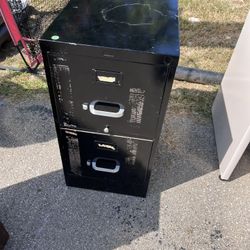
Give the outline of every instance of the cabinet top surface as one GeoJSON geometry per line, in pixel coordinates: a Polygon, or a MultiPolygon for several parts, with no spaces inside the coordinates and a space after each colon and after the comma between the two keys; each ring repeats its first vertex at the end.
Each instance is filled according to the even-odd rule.
{"type": "Polygon", "coordinates": [[[178,7],[177,0],[71,0],[65,8],[59,15],[44,34],[41,40],[85,45],[135,51],[146,52],[154,54],[179,56],[179,37],[178,14],[178,7]]]}

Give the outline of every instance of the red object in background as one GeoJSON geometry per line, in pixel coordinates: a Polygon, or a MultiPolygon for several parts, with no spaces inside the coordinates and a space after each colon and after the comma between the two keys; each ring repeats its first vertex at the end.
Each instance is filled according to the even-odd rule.
{"type": "Polygon", "coordinates": [[[0,0],[0,13],[7,28],[14,44],[18,49],[24,61],[29,69],[33,70],[37,68],[43,60],[41,53],[38,54],[34,56],[29,48],[28,44],[33,42],[35,40],[33,40],[29,38],[23,37],[20,31],[13,15],[11,9],[7,0],[0,0]],[[27,57],[27,61],[25,57],[27,57]]]}

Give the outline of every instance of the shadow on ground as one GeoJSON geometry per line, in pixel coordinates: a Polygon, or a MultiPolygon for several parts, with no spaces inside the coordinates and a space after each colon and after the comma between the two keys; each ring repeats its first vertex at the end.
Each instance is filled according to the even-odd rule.
{"type": "Polygon", "coordinates": [[[41,98],[37,98],[30,100],[29,99],[23,100],[19,100],[19,103],[13,103],[9,100],[0,96],[0,132],[1,136],[0,141],[0,147],[16,147],[44,142],[49,141],[57,137],[54,130],[54,124],[52,111],[49,103],[48,96],[43,94],[41,98]]]}
{"type": "Polygon", "coordinates": [[[223,23],[213,22],[206,22],[202,21],[197,23],[192,23],[185,19],[181,19],[180,25],[181,33],[181,46],[193,47],[214,48],[218,47],[227,48],[234,48],[238,39],[240,33],[244,23],[234,22],[223,23]]]}
{"type": "MultiPolygon", "coordinates": [[[[0,189],[0,220],[6,225],[11,237],[6,249],[112,249],[129,244],[143,235],[150,233],[161,243],[161,238],[157,238],[160,225],[159,221],[162,192],[210,173],[217,170],[218,165],[212,123],[211,121],[200,122],[188,115],[175,114],[169,111],[164,123],[154,163],[148,195],[146,199],[127,196],[66,187],[62,170],[56,171],[10,186],[6,183],[2,184],[7,187],[0,189]]],[[[0,120],[0,146],[17,151],[19,146],[30,145],[28,149],[32,155],[31,145],[50,141],[56,138],[53,122],[52,112],[48,100],[44,97],[33,100],[27,100],[14,105],[5,100],[0,101],[0,116],[4,118],[0,120]]],[[[15,172],[22,171],[22,164],[31,166],[30,171],[37,175],[36,164],[36,157],[34,157],[33,162],[18,164],[18,158],[15,172]]],[[[186,249],[170,242],[166,249],[186,249]]],[[[236,178],[248,172],[239,168],[235,173],[236,178]]],[[[57,163],[48,161],[51,166],[60,162],[59,157],[57,163]]],[[[46,146],[40,149],[46,151],[46,146]]]]}
{"type": "MultiPolygon", "coordinates": [[[[56,171],[0,190],[0,218],[5,224],[11,235],[11,239],[6,249],[113,249],[127,244],[145,234],[154,232],[159,229],[159,216],[161,192],[216,170],[217,166],[214,138],[211,124],[195,124],[193,120],[183,116],[169,116],[165,121],[155,160],[149,191],[146,199],[66,187],[62,171],[56,171]]],[[[55,138],[55,134],[50,107],[45,102],[37,101],[33,104],[28,101],[13,107],[4,107],[9,109],[5,123],[10,127],[0,125],[2,135],[0,141],[1,147],[14,147],[47,141],[55,138]]]]}
{"type": "Polygon", "coordinates": [[[1,190],[0,195],[1,218],[12,235],[7,249],[113,249],[126,244],[145,234],[157,231],[159,227],[160,196],[162,191],[186,182],[215,170],[215,158],[214,149],[207,151],[208,144],[213,144],[213,139],[203,138],[201,133],[197,131],[190,131],[191,127],[185,132],[190,135],[190,144],[185,140],[185,146],[179,145],[180,141],[175,142],[171,141],[171,149],[165,141],[164,133],[169,129],[171,134],[173,128],[165,126],[162,138],[159,145],[147,199],[85,190],[65,187],[62,171],[53,172],[1,190]],[[199,148],[191,143],[196,138],[204,142],[204,148],[199,148]],[[180,156],[180,152],[184,146],[188,152],[180,156]],[[208,155],[204,162],[204,154],[208,155]],[[189,157],[185,154],[189,152],[189,157]]]}
{"type": "MultiPolygon", "coordinates": [[[[191,120],[183,117],[174,117],[164,125],[156,156],[147,199],[127,196],[66,187],[62,171],[56,171],[0,190],[0,218],[5,224],[11,234],[11,238],[6,249],[109,249],[114,249],[120,246],[128,245],[142,235],[155,232],[152,236],[154,241],[159,236],[156,232],[159,228],[159,217],[161,193],[169,189],[209,173],[217,169],[217,164],[211,126],[200,125],[195,127],[191,120]],[[168,137],[170,142],[165,142],[168,137]],[[176,138],[177,133],[181,134],[176,138]]],[[[169,243],[168,249],[186,249],[169,243]]],[[[158,241],[160,246],[161,237],[158,241]]]]}
{"type": "Polygon", "coordinates": [[[14,47],[12,42],[10,41],[5,42],[1,47],[0,50],[0,62],[4,62],[7,58],[7,57],[11,57],[17,55],[18,53],[17,49],[14,47]]]}
{"type": "Polygon", "coordinates": [[[249,173],[250,173],[250,163],[249,165],[250,159],[250,144],[249,144],[246,150],[233,173],[232,174],[228,182],[233,181],[249,173]]]}

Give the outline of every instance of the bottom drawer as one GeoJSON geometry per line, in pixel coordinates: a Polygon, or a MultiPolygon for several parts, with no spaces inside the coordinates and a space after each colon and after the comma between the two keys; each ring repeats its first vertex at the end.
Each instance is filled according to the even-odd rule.
{"type": "Polygon", "coordinates": [[[151,152],[153,141],[138,139],[104,135],[82,132],[78,132],[66,130],[61,130],[61,145],[66,181],[68,185],[73,186],[122,193],[130,194],[134,195],[145,196],[148,184],[149,170],[148,166],[151,155],[151,152]]]}

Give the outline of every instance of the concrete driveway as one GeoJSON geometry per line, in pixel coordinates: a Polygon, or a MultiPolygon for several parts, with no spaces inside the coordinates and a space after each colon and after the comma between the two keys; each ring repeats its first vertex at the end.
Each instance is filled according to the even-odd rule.
{"type": "Polygon", "coordinates": [[[153,169],[148,195],[146,199],[108,193],[66,187],[64,180],[50,104],[47,95],[38,95],[36,98],[15,103],[0,97],[0,220],[4,223],[10,234],[10,238],[6,249],[21,250],[39,249],[44,250],[70,249],[74,250],[87,249],[94,250],[105,249],[169,249],[182,250],[194,249],[201,250],[211,249],[250,250],[250,149],[245,153],[230,182],[223,182],[219,180],[218,164],[212,125],[212,121],[199,119],[190,115],[176,114],[170,109],[166,117],[153,169]]]}

